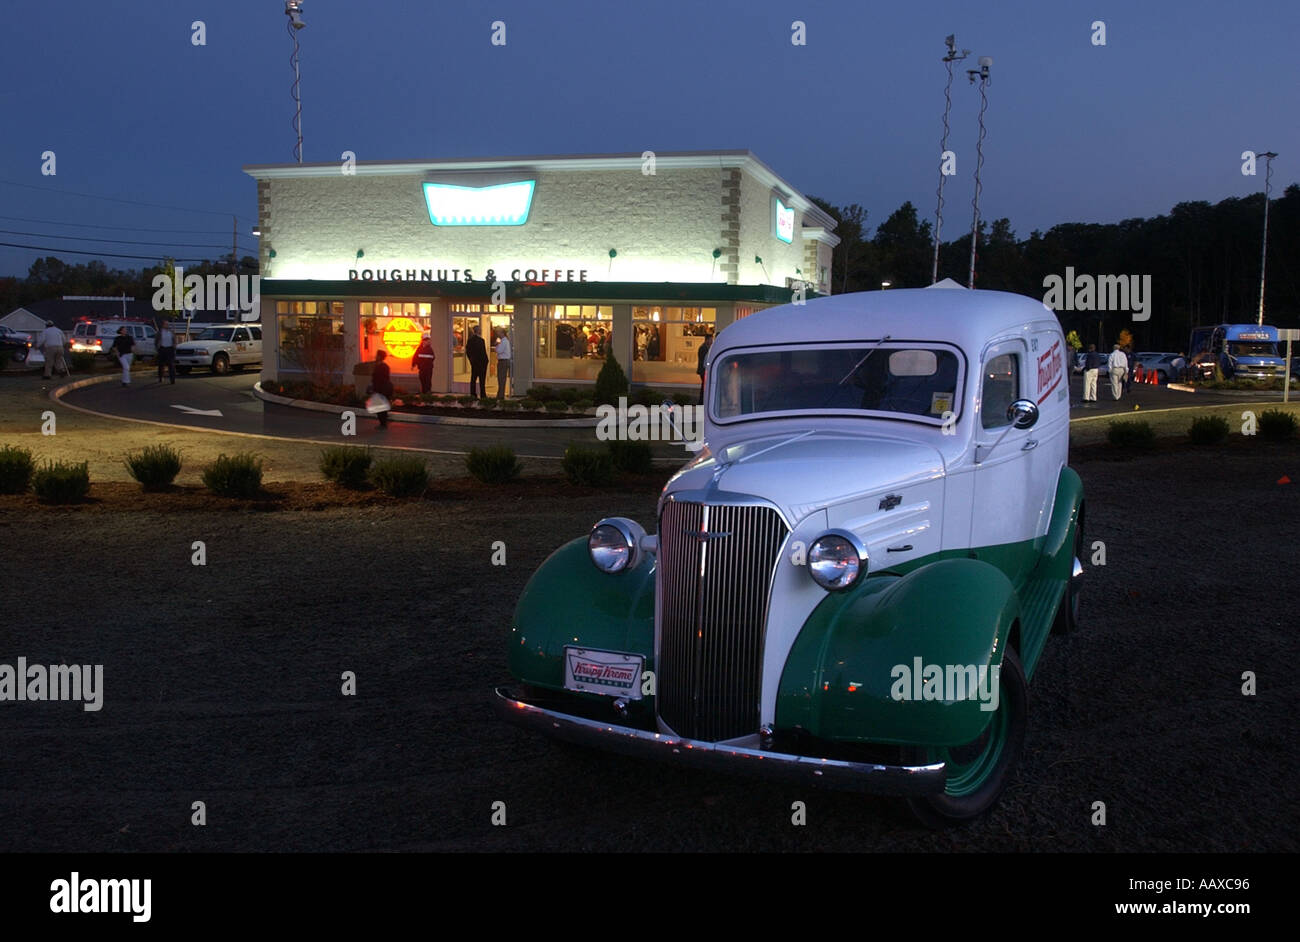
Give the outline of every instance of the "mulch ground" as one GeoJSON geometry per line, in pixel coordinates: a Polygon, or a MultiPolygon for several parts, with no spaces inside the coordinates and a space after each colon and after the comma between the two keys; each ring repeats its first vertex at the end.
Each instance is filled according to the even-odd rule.
{"type": "Polygon", "coordinates": [[[1295,727],[1300,506],[1300,464],[1300,445],[1252,442],[1124,457],[1076,454],[1088,499],[1088,541],[1104,543],[1105,565],[1089,561],[1080,632],[1050,641],[1030,686],[1030,736],[1014,781],[990,816],[963,829],[938,833],[918,829],[895,802],[690,772],[598,753],[576,752],[496,721],[488,704],[493,686],[507,681],[505,646],[512,609],[529,576],[555,547],[585,533],[600,515],[625,515],[651,526],[662,475],[608,489],[580,489],[540,475],[499,490],[462,479],[437,481],[427,498],[403,501],[316,484],[268,485],[267,501],[229,502],[191,488],[144,496],[135,485],[93,484],[91,503],[69,508],[38,507],[33,498],[0,498],[5,605],[0,663],[103,664],[104,709],[87,713],[74,703],[0,703],[0,851],[270,850],[1296,851],[1300,764],[1295,727]],[[807,803],[808,826],[791,826],[794,800],[807,803]],[[189,824],[196,799],[207,804],[207,827],[189,824]],[[492,805],[506,802],[509,826],[491,826],[492,805]],[[1107,826],[1090,823],[1095,801],[1107,804],[1107,826]],[[206,566],[192,566],[193,542],[205,542],[206,566]],[[1247,670],[1258,678],[1254,697],[1240,691],[1247,670]],[[356,674],[356,696],[340,691],[347,671],[356,674]],[[506,566],[492,564],[496,544],[506,547],[506,566]]]}

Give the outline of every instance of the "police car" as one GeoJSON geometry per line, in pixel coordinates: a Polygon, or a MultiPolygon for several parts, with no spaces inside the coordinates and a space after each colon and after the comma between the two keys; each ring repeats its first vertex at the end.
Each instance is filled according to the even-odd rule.
{"type": "Polygon", "coordinates": [[[235,325],[220,325],[207,327],[194,339],[178,344],[176,348],[176,364],[179,372],[188,373],[196,367],[209,369],[215,374],[222,375],[232,371],[238,372],[246,366],[262,363],[262,328],[260,324],[239,324],[235,325]]]}

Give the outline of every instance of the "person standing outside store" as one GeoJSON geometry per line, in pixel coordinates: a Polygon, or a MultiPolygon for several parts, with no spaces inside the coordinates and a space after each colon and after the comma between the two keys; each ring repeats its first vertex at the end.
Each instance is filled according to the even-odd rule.
{"type": "Polygon", "coordinates": [[[175,336],[168,321],[162,321],[157,337],[157,355],[158,383],[162,385],[165,368],[168,373],[171,384],[175,384],[175,336]]]}
{"type": "Polygon", "coordinates": [[[394,396],[394,388],[391,378],[391,369],[386,362],[387,350],[381,349],[376,352],[370,387],[374,393],[384,397],[387,401],[382,404],[377,413],[380,428],[387,429],[391,401],[394,396]]]}
{"type": "Polygon", "coordinates": [[[502,330],[499,340],[495,348],[497,360],[497,400],[501,401],[505,395],[506,383],[510,376],[512,361],[512,350],[507,331],[502,330]]]}
{"type": "Polygon", "coordinates": [[[133,352],[134,341],[127,329],[125,326],[120,327],[109,351],[117,357],[122,369],[122,386],[130,386],[130,370],[133,359],[133,352]]]}
{"type": "Polygon", "coordinates": [[[1117,342],[1108,359],[1108,371],[1113,399],[1117,401],[1122,398],[1128,363],[1127,357],[1117,342]]]}
{"type": "Polygon", "coordinates": [[[431,344],[431,332],[425,332],[415,352],[412,363],[418,374],[422,393],[426,395],[431,392],[431,382],[436,356],[431,344]]]}
{"type": "Polygon", "coordinates": [[[1126,394],[1130,391],[1133,378],[1137,365],[1136,357],[1131,345],[1123,349],[1127,364],[1124,379],[1124,393],[1126,394]]]}
{"type": "Polygon", "coordinates": [[[475,398],[486,398],[485,385],[487,368],[489,359],[485,342],[480,334],[480,327],[476,325],[472,329],[472,334],[467,341],[465,347],[466,356],[471,368],[470,387],[470,395],[475,398]]]}
{"type": "Polygon", "coordinates": [[[707,358],[713,341],[713,334],[711,330],[709,331],[700,347],[697,354],[697,374],[700,379],[700,404],[704,404],[704,392],[706,365],[707,358]]]}
{"type": "Polygon", "coordinates": [[[1097,352],[1095,344],[1090,344],[1084,358],[1084,367],[1083,374],[1084,378],[1083,403],[1097,402],[1099,370],[1103,357],[1097,352]]]}
{"type": "Polygon", "coordinates": [[[45,320],[45,327],[40,336],[40,343],[45,361],[43,373],[43,379],[50,379],[52,368],[56,374],[61,370],[64,375],[68,376],[68,369],[64,356],[66,338],[63,332],[53,324],[52,320],[45,320]]]}

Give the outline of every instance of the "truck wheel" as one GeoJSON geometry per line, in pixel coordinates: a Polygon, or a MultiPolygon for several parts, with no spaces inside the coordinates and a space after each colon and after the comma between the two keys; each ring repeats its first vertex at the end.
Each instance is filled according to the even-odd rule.
{"type": "Polygon", "coordinates": [[[22,363],[27,360],[29,351],[26,349],[14,349],[11,353],[11,358],[14,363],[22,363]]]}
{"type": "Polygon", "coordinates": [[[1072,633],[1078,626],[1079,601],[1083,575],[1082,558],[1084,554],[1083,511],[1081,506],[1076,526],[1070,563],[1071,569],[1067,587],[1057,611],[1051,630],[1052,634],[1062,636],[1072,633]]]}
{"type": "Polygon", "coordinates": [[[996,804],[1020,755],[1027,727],[1027,687],[1020,663],[1014,649],[1008,648],[1004,655],[999,675],[999,705],[984,732],[972,742],[961,746],[913,748],[904,750],[904,762],[919,764],[940,761],[946,762],[948,777],[945,793],[907,799],[910,809],[921,822],[932,828],[943,828],[967,823],[984,814],[996,804]]]}
{"type": "Polygon", "coordinates": [[[227,355],[223,353],[218,353],[213,358],[211,369],[213,374],[220,375],[224,375],[228,373],[230,368],[229,359],[227,355]]]}

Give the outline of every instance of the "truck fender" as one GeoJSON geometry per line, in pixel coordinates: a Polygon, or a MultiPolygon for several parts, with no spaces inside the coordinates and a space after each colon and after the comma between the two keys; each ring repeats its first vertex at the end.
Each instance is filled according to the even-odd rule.
{"type": "Polygon", "coordinates": [[[985,561],[951,557],[922,566],[904,576],[884,575],[869,578],[858,588],[828,595],[807,620],[788,656],[778,690],[776,722],[777,730],[799,729],[826,740],[941,746],[965,744],[980,735],[996,709],[997,674],[1008,639],[1019,617],[1019,600],[1013,585],[1002,571],[985,561]],[[936,688],[934,670],[941,672],[936,688]]]}

